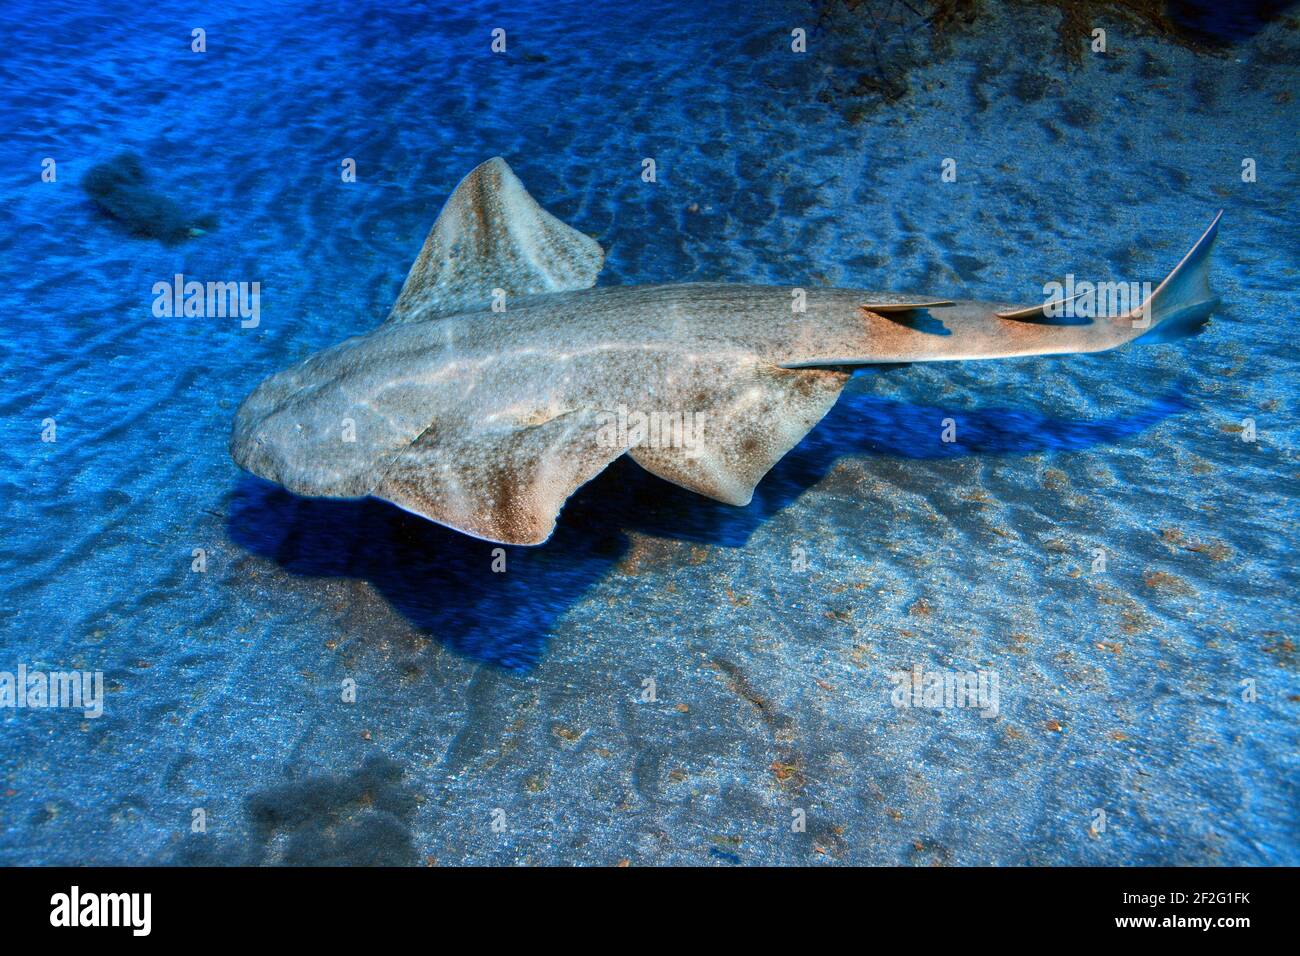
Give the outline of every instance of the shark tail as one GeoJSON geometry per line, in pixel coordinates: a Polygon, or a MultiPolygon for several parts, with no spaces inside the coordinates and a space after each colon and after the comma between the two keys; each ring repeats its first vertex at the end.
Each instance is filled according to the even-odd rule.
{"type": "Polygon", "coordinates": [[[1222,211],[1220,211],[1202,236],[1176,267],[1138,308],[1120,319],[1140,331],[1132,340],[1144,344],[1174,341],[1197,333],[1222,300],[1209,287],[1209,257],[1216,238],[1222,211]]]}

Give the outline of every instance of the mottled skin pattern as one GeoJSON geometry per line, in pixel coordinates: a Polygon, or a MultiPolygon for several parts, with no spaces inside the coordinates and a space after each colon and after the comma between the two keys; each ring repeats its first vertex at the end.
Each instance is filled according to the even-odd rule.
{"type": "Polygon", "coordinates": [[[388,321],[420,321],[440,312],[446,314],[480,303],[499,287],[512,297],[591,287],[604,262],[604,251],[595,240],[564,224],[538,205],[502,158],[495,157],[480,165],[463,179],[444,206],[413,265],[388,321]]]}
{"type": "MultiPolygon", "coordinates": [[[[936,300],[848,289],[807,290],[804,311],[793,288],[716,284],[586,288],[505,299],[505,312],[495,312],[484,300],[489,289],[585,286],[595,280],[591,242],[540,210],[501,160],[492,160],[465,178],[440,217],[387,325],[346,341],[264,381],[239,410],[231,450],[238,464],[299,494],[338,497],[373,495],[477,537],[506,543],[536,544],[548,539],[563,501],[625,451],[650,471],[691,490],[737,506],[749,503],[757,481],[831,409],[852,365],[1097,351],[1118,346],[1145,333],[1131,315],[1066,326],[998,317],[1004,303],[960,302],[919,308],[936,300]],[[696,448],[612,440],[605,424],[620,410],[702,416],[702,439],[696,448]],[[512,275],[501,276],[502,262],[516,262],[512,275]],[[564,249],[574,263],[566,274],[564,249]]],[[[1153,327],[1170,317],[1203,316],[1214,306],[1203,273],[1214,226],[1154,295],[1153,327]]]]}
{"type": "Polygon", "coordinates": [[[391,323],[366,336],[350,339],[261,384],[240,411],[234,444],[242,465],[301,494],[343,496],[374,494],[483,538],[526,544],[546,539],[563,498],[629,448],[601,444],[596,413],[619,410],[704,412],[703,447],[693,459],[681,448],[634,449],[633,457],[652,471],[725,502],[747,504],[757,480],[831,408],[847,375],[843,370],[779,368],[784,361],[814,358],[835,303],[860,327],[867,321],[850,291],[810,296],[807,315],[793,314],[789,289],[718,285],[669,285],[585,290],[523,299],[500,314],[488,310],[418,322],[391,323]],[[343,421],[355,421],[355,442],[341,440],[343,421]]]}

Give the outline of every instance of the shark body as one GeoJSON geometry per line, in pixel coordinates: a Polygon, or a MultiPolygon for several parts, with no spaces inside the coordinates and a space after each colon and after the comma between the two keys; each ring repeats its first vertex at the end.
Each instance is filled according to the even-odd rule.
{"type": "Polygon", "coordinates": [[[1164,341],[1202,325],[1219,301],[1208,288],[1208,256],[1219,218],[1145,302],[1121,315],[1066,326],[1050,321],[1051,307],[947,300],[867,291],[701,283],[592,288],[604,258],[599,245],[540,208],[501,158],[493,158],[464,178],[438,217],[385,325],[341,343],[265,380],[238,409],[231,452],[239,465],[300,495],[337,497],[375,496],[464,533],[506,544],[540,544],[549,537],[566,498],[623,453],[666,480],[728,504],[747,505],[760,478],[830,410],[854,366],[1102,351],[1142,337],[1164,341]],[[691,443],[664,439],[663,433],[612,426],[627,411],[678,422],[691,415],[699,427],[691,443]]]}

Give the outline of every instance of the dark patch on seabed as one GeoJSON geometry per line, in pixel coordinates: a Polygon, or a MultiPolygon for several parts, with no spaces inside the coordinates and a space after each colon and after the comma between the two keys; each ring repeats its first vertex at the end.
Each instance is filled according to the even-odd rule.
{"type": "MultiPolygon", "coordinates": [[[[8,384],[0,417],[0,668],[102,671],[106,692],[102,718],[67,709],[0,709],[0,861],[5,863],[422,864],[1294,864],[1300,861],[1296,529],[1296,247],[1286,241],[1300,217],[1300,21],[1294,4],[949,2],[698,4],[648,0],[604,16],[577,2],[376,8],[231,0],[190,22],[146,5],[111,12],[82,0],[5,8],[0,71],[18,90],[0,105],[12,173],[0,185],[1,377],[8,384]],[[542,205],[608,250],[601,285],[713,280],[848,287],[1031,304],[1063,280],[1159,282],[1223,208],[1210,282],[1224,306],[1196,336],[1084,356],[907,365],[855,375],[838,405],[759,485],[752,505],[735,509],[680,490],[623,459],[569,500],[547,545],[502,550],[375,501],[306,500],[240,472],[227,453],[235,409],[262,378],[382,322],[441,202],[469,169],[502,154],[542,205]],[[187,280],[260,283],[260,319],[153,316],[153,287],[187,280]],[[923,673],[999,675],[997,711],[894,705],[896,678],[923,673]]],[[[940,341],[946,330],[933,311],[899,318],[940,341]]]]}
{"type": "Polygon", "coordinates": [[[92,167],[82,181],[82,187],[101,212],[135,236],[158,239],[167,244],[174,244],[202,235],[216,227],[216,217],[206,214],[188,214],[175,201],[155,191],[139,156],[128,152],[92,167]]]}
{"type": "Polygon", "coordinates": [[[382,756],[371,756],[354,774],[315,776],[256,792],[245,798],[245,815],[255,837],[249,844],[227,844],[218,837],[210,840],[193,832],[179,850],[177,862],[201,865],[253,865],[278,864],[296,866],[410,866],[417,862],[409,823],[419,801],[418,793],[402,783],[403,767],[382,756]]]}

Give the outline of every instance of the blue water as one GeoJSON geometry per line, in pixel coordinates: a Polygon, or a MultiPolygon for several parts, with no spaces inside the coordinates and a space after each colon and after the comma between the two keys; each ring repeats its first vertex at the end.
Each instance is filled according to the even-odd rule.
{"type": "Polygon", "coordinates": [[[1295,864],[1300,861],[1297,803],[1296,318],[1300,53],[1294,8],[1275,23],[1192,21],[1232,42],[1199,53],[1104,18],[1109,52],[1062,59],[1052,10],[995,9],[906,76],[906,94],[874,106],[845,92],[869,69],[864,52],[925,31],[907,5],[884,2],[856,18],[801,3],[486,4],[360,6],[352,3],[101,4],[80,0],[0,10],[1,149],[0,366],[7,387],[0,424],[0,669],[102,670],[109,688],[102,718],[61,709],[0,710],[0,863],[450,863],[1295,864]],[[507,549],[507,572],[491,573],[491,547],[378,502],[304,500],[238,471],[226,452],[234,408],[264,376],[382,321],[445,195],[471,167],[502,154],[544,206],[606,247],[602,284],[713,280],[839,285],[1032,303],[1065,272],[1096,279],[1159,280],[1224,208],[1211,282],[1225,304],[1199,337],[1088,356],[915,366],[855,378],[838,406],[739,509],[701,499],[620,461],[572,498],[547,546],[507,549]],[[159,192],[217,227],[184,242],[139,238],[99,212],[79,186],[87,171],[129,149],[159,192]],[[889,674],[914,667],[999,674],[1000,713],[893,707],[889,674]],[[261,283],[261,320],[154,317],[152,286],[173,277],[261,283]],[[789,52],[795,26],[808,29],[808,53],[789,52]],[[190,51],[192,28],[206,30],[207,52],[190,51]],[[656,159],[657,183],[641,181],[643,158],[656,159]]]}

